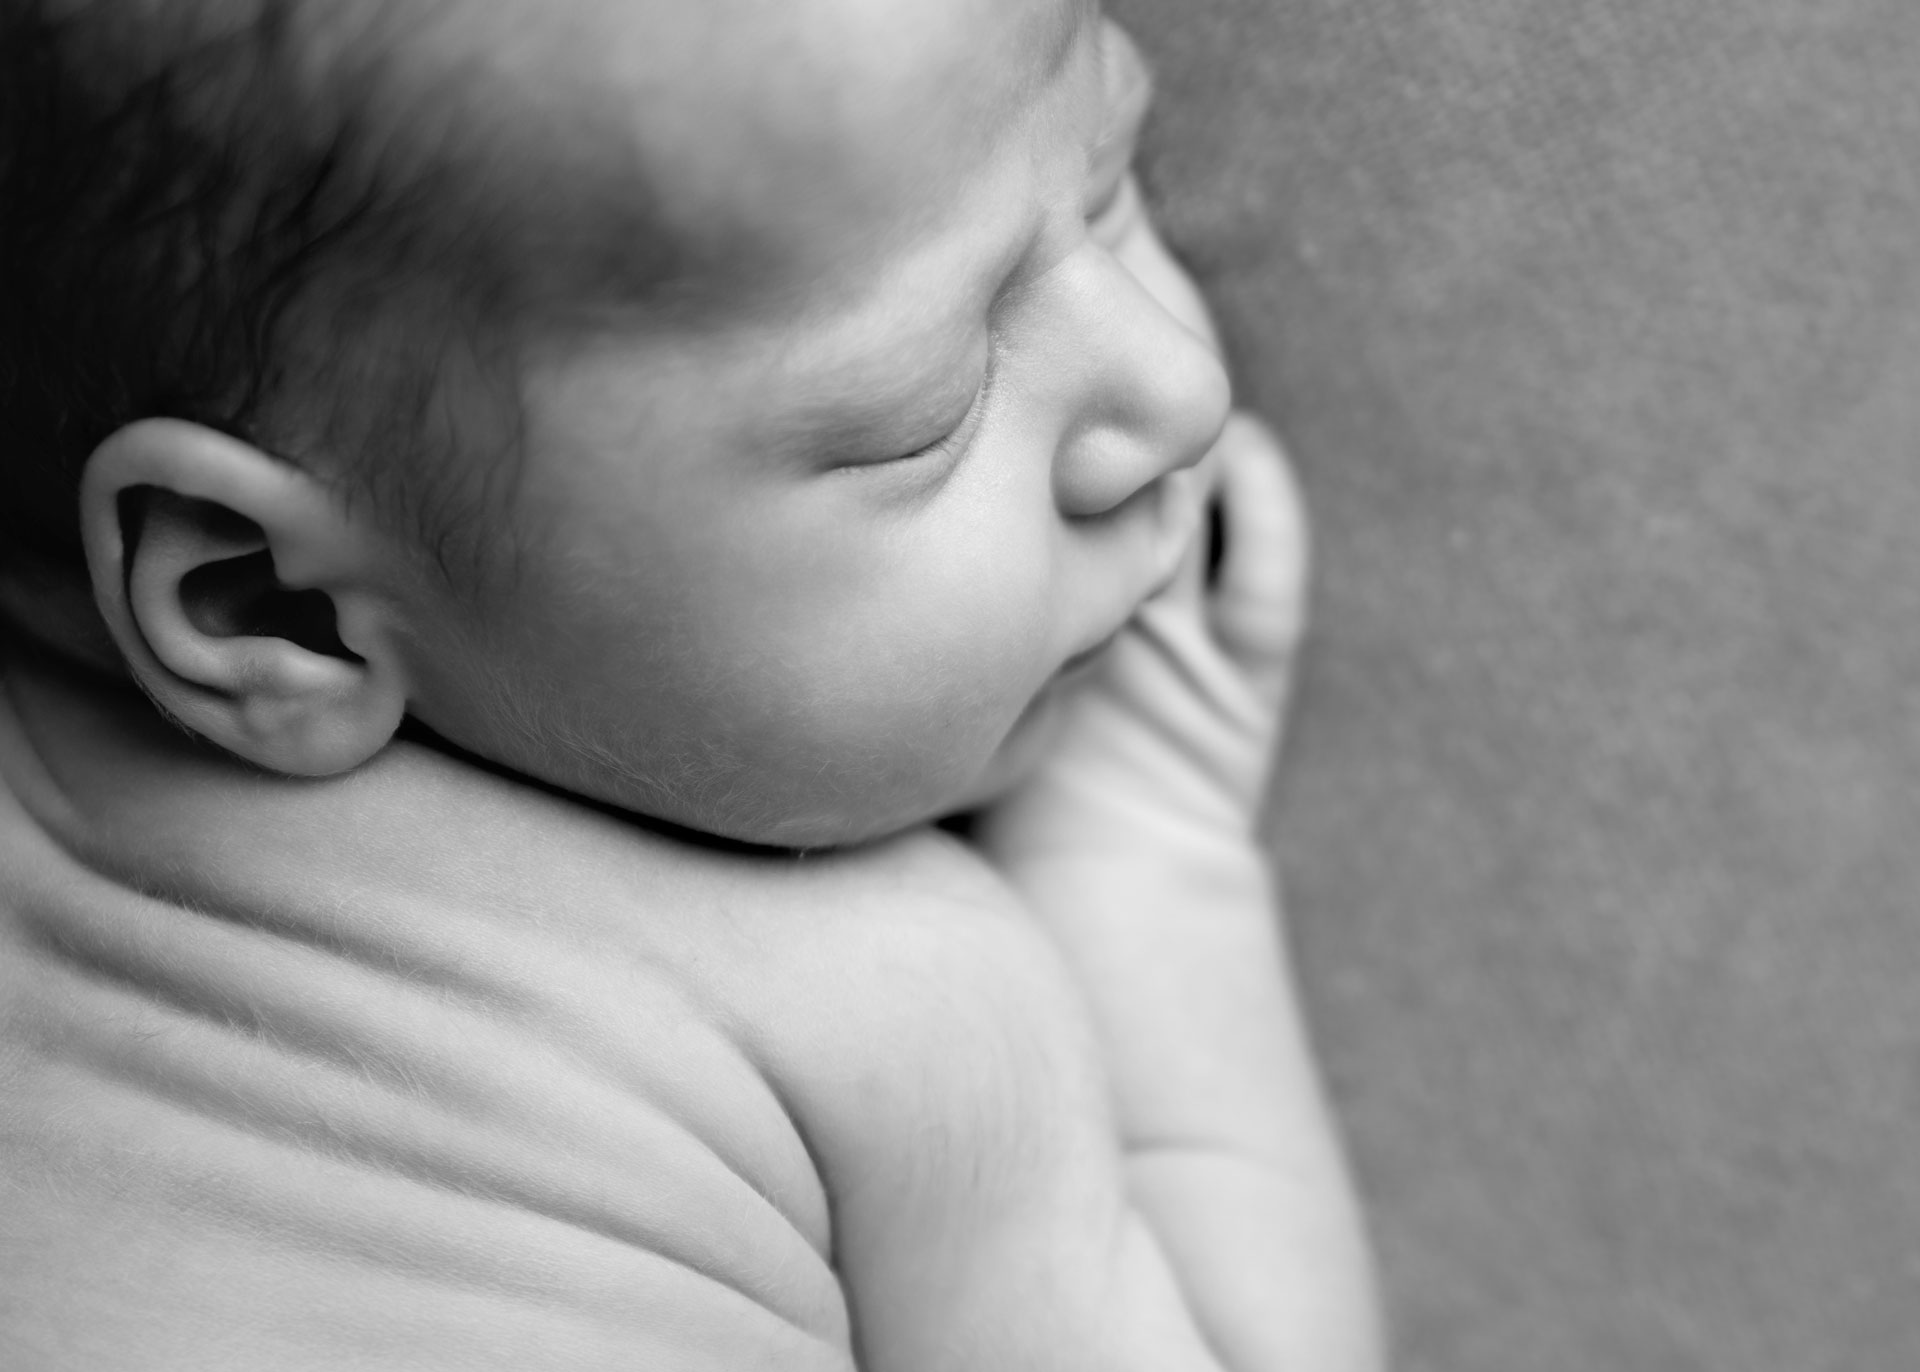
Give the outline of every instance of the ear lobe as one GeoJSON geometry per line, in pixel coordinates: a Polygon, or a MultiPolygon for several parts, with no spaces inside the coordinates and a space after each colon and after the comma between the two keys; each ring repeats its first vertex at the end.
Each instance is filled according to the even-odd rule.
{"type": "Polygon", "coordinates": [[[239,440],[178,420],[144,420],[119,431],[95,450],[82,481],[80,513],[96,600],[116,644],[143,688],[162,709],[197,734],[266,768],[301,775],[326,775],[354,768],[385,747],[404,716],[408,691],[387,597],[381,593],[381,544],[318,480],[239,440]]]}

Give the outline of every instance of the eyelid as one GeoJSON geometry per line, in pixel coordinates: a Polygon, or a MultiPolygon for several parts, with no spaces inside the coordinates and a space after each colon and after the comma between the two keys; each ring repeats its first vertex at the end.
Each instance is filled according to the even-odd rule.
{"type": "Polygon", "coordinates": [[[968,407],[958,423],[935,442],[895,460],[915,459],[961,450],[969,443],[979,426],[993,378],[993,369],[989,366],[976,387],[968,407]]]}
{"type": "Polygon", "coordinates": [[[974,390],[967,409],[958,421],[939,438],[914,450],[872,460],[847,464],[841,470],[860,471],[886,470],[908,465],[921,465],[928,459],[956,454],[969,446],[978,429],[993,385],[993,368],[989,365],[974,390]]]}

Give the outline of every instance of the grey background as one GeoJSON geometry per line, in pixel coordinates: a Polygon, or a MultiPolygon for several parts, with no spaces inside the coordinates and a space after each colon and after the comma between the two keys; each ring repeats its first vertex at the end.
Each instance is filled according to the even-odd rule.
{"type": "Polygon", "coordinates": [[[1911,0],[1111,0],[1161,68],[1164,92],[1145,167],[1169,233],[1218,302],[1247,398],[1281,422],[1302,473],[1318,531],[1317,619],[1274,832],[1289,873],[1308,1001],[1373,1210],[1404,1369],[1415,1371],[1879,1372],[1920,1366],[1920,724],[1920,5],[1911,0]]]}

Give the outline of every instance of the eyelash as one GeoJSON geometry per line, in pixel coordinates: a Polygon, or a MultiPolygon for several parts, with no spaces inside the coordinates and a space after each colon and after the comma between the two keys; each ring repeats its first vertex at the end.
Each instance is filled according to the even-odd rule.
{"type": "Polygon", "coordinates": [[[888,465],[918,462],[931,457],[945,455],[955,444],[955,439],[966,426],[964,419],[960,424],[936,441],[921,448],[885,459],[879,465],[888,465]]]}
{"type": "Polygon", "coordinates": [[[994,368],[989,364],[967,410],[956,425],[935,441],[918,449],[886,459],[874,465],[885,467],[921,462],[929,458],[946,456],[965,446],[978,426],[978,418],[985,408],[994,378],[994,368]]]}

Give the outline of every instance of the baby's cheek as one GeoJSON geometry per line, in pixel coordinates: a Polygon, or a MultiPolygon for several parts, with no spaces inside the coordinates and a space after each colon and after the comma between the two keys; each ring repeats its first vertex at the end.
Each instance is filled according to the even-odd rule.
{"type": "Polygon", "coordinates": [[[1051,629],[1045,601],[1002,569],[983,569],[957,585],[923,580],[915,594],[875,620],[841,656],[835,716],[846,732],[833,742],[842,759],[870,759],[923,793],[925,805],[943,806],[957,788],[967,786],[1014,728],[1052,672],[1051,629]]]}
{"type": "Polygon", "coordinates": [[[840,843],[896,831],[951,808],[994,753],[1024,707],[1028,656],[986,636],[929,634],[928,628],[943,617],[935,610],[914,623],[825,626],[814,641],[785,647],[762,660],[755,681],[708,715],[707,737],[727,740],[723,750],[741,765],[730,788],[730,802],[776,826],[757,836],[805,844],[840,843]]]}
{"type": "Polygon", "coordinates": [[[937,614],[920,616],[929,628],[925,662],[927,672],[949,697],[959,693],[985,711],[1018,711],[1056,668],[1054,641],[1057,603],[1045,557],[1016,547],[1009,543],[999,556],[990,553],[970,568],[956,567],[939,589],[947,592],[937,614]]]}
{"type": "Polygon", "coordinates": [[[1047,622],[1034,608],[1015,598],[941,601],[930,597],[876,627],[840,657],[835,699],[843,704],[855,736],[845,741],[855,753],[880,745],[899,758],[941,771],[967,764],[995,746],[1050,674],[1047,622]]]}

